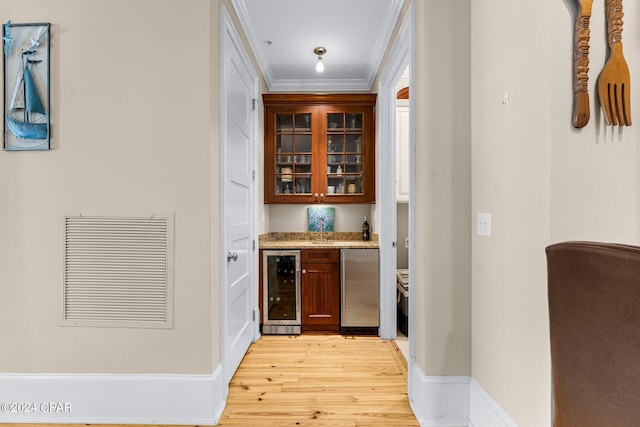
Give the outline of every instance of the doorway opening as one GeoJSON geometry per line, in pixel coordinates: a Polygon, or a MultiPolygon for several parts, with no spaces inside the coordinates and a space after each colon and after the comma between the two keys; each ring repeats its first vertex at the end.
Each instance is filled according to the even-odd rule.
{"type": "MultiPolygon", "coordinates": [[[[365,213],[376,219],[376,228],[379,235],[380,257],[380,325],[379,336],[384,339],[396,339],[398,335],[398,293],[397,288],[398,246],[402,247],[404,254],[405,244],[404,237],[398,238],[397,219],[401,215],[408,240],[406,258],[406,270],[413,271],[414,203],[414,156],[410,154],[415,152],[414,122],[415,98],[410,96],[406,103],[407,119],[408,147],[404,153],[408,160],[408,165],[402,166],[408,173],[409,190],[407,200],[402,202],[404,209],[399,214],[396,185],[396,170],[401,167],[396,165],[397,115],[397,98],[398,86],[414,88],[415,73],[414,46],[415,32],[414,25],[416,4],[412,4],[403,21],[384,68],[381,72],[378,87],[377,133],[376,137],[377,185],[376,205],[367,205],[365,213]],[[408,84],[402,79],[404,75],[408,84]]],[[[270,205],[268,209],[256,212],[253,221],[256,227],[255,240],[257,240],[257,231],[281,217],[286,221],[291,215],[277,215],[280,205],[270,205]]],[[[407,319],[406,331],[410,377],[414,350],[412,335],[413,302],[411,298],[411,288],[409,287],[406,309],[407,319]]],[[[252,291],[252,300],[257,301],[258,290],[256,286],[252,291]]],[[[221,312],[221,323],[230,322],[225,316],[229,313],[221,312]]],[[[259,321],[253,320],[254,332],[254,341],[260,335],[254,330],[259,321]]],[[[258,261],[254,255],[254,270],[257,271],[258,261]]],[[[347,208],[351,210],[364,209],[355,205],[347,208]]],[[[295,205],[294,209],[307,209],[304,205],[295,205]]],[[[362,218],[363,214],[359,213],[350,216],[362,218]]],[[[253,312],[257,315],[254,319],[259,319],[259,313],[253,312]]],[[[223,248],[222,254],[227,255],[223,248]]]]}

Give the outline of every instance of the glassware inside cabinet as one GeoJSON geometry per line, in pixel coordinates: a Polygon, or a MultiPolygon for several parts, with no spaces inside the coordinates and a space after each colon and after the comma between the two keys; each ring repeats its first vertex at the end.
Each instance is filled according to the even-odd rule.
{"type": "Polygon", "coordinates": [[[327,194],[361,195],[363,191],[363,177],[364,173],[363,160],[364,156],[363,139],[363,113],[327,113],[327,194]]]}
{"type": "Polygon", "coordinates": [[[276,115],[275,156],[275,194],[311,194],[312,154],[312,136],[311,132],[312,120],[311,113],[280,113],[276,115]]]}
{"type": "Polygon", "coordinates": [[[344,137],[342,134],[336,135],[331,135],[331,134],[327,136],[327,153],[340,153],[344,152],[344,137]]]}
{"type": "Polygon", "coordinates": [[[345,126],[344,123],[344,113],[328,113],[327,116],[327,121],[328,131],[332,132],[337,131],[343,131],[345,126]]]}
{"type": "Polygon", "coordinates": [[[297,194],[311,194],[311,180],[310,176],[298,176],[298,174],[295,178],[295,182],[294,193],[297,194]]]}
{"type": "Polygon", "coordinates": [[[311,113],[296,113],[295,116],[295,130],[298,132],[310,132],[311,128],[311,113]]]}
{"type": "Polygon", "coordinates": [[[348,134],[346,137],[346,152],[353,153],[362,153],[362,135],[358,134],[348,134]]]}
{"type": "Polygon", "coordinates": [[[349,130],[357,130],[355,129],[361,130],[363,126],[363,121],[362,114],[360,113],[349,113],[351,114],[346,114],[346,118],[347,128],[349,130]]]}
{"type": "Polygon", "coordinates": [[[293,114],[286,114],[280,113],[276,115],[276,132],[291,132],[293,128],[293,114]]]}
{"type": "Polygon", "coordinates": [[[363,167],[361,155],[347,155],[346,168],[346,172],[349,173],[362,173],[363,171],[363,167]]]}
{"type": "Polygon", "coordinates": [[[364,192],[363,184],[363,180],[361,175],[348,175],[346,181],[346,194],[360,194],[364,192]]]}
{"type": "Polygon", "coordinates": [[[281,178],[283,177],[276,177],[275,187],[274,192],[275,190],[275,194],[291,194],[292,192],[292,182],[289,180],[285,180],[281,178]]]}
{"type": "Polygon", "coordinates": [[[294,157],[289,151],[284,155],[279,148],[276,158],[275,194],[291,194],[293,190],[292,187],[293,179],[294,157]]]}
{"type": "Polygon", "coordinates": [[[282,153],[291,153],[293,150],[293,134],[278,134],[276,137],[276,151],[282,153]]]}
{"type": "Polygon", "coordinates": [[[285,132],[289,133],[294,132],[298,133],[303,132],[310,132],[312,124],[312,117],[311,113],[278,113],[276,116],[276,132],[285,132]]]}

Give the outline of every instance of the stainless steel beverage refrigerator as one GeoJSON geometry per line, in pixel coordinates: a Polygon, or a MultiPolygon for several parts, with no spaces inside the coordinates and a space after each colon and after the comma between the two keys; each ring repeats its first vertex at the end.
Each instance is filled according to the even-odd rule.
{"type": "Polygon", "coordinates": [[[341,249],[341,333],[378,334],[379,324],[379,275],[378,249],[341,249]]]}

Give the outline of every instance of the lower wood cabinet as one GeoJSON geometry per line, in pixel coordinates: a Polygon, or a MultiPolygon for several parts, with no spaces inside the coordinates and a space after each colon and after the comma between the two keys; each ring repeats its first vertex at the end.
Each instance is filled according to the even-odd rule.
{"type": "Polygon", "coordinates": [[[302,249],[301,254],[302,273],[301,278],[301,297],[302,331],[316,331],[339,332],[340,324],[340,292],[339,249],[302,249]]]}

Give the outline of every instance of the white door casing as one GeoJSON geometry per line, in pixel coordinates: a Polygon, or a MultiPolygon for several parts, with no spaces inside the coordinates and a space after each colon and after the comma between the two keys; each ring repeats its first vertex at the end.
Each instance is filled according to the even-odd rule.
{"type": "MultiPolygon", "coordinates": [[[[391,339],[396,338],[396,289],[395,285],[396,273],[396,252],[393,242],[396,237],[396,154],[395,150],[396,130],[396,85],[405,70],[409,67],[410,88],[415,88],[415,3],[411,4],[403,21],[380,76],[378,90],[377,139],[377,162],[379,181],[377,196],[380,234],[381,327],[380,334],[382,338],[391,339]]],[[[409,270],[414,272],[414,250],[415,196],[415,98],[410,95],[409,104],[409,127],[408,131],[409,149],[409,234],[409,270]]],[[[413,288],[409,287],[409,369],[411,374],[415,350],[413,318],[415,300],[411,297],[413,288]]],[[[412,398],[411,377],[409,374],[409,397],[412,398]]]]}
{"type": "Polygon", "coordinates": [[[254,103],[258,90],[257,77],[246,52],[226,10],[222,4],[221,13],[220,149],[221,190],[219,195],[221,204],[220,314],[221,334],[221,359],[224,373],[225,397],[228,392],[228,384],[245,354],[253,339],[255,323],[253,309],[256,305],[256,265],[255,258],[256,212],[255,165],[257,129],[257,114],[254,103]]]}
{"type": "MultiPolygon", "coordinates": [[[[414,78],[414,55],[412,49],[413,32],[412,28],[414,4],[412,5],[404,19],[399,32],[380,75],[378,90],[377,135],[376,139],[378,180],[377,191],[379,235],[380,245],[380,289],[381,295],[380,311],[381,321],[380,336],[384,339],[396,339],[396,259],[397,253],[395,244],[396,236],[396,104],[396,85],[405,71],[409,67],[410,87],[414,78]]],[[[412,195],[409,193],[409,237],[411,247],[413,240],[412,195]]],[[[409,173],[410,191],[413,174],[412,155],[410,158],[409,173]]],[[[413,100],[410,96],[409,103],[409,123],[413,123],[411,116],[413,100]]],[[[413,270],[412,259],[413,249],[409,248],[409,270],[413,270]]],[[[409,132],[410,150],[414,143],[412,131],[409,132]]],[[[412,345],[411,333],[409,338],[410,350],[412,345]]],[[[409,304],[413,303],[410,297],[409,304]]]]}

